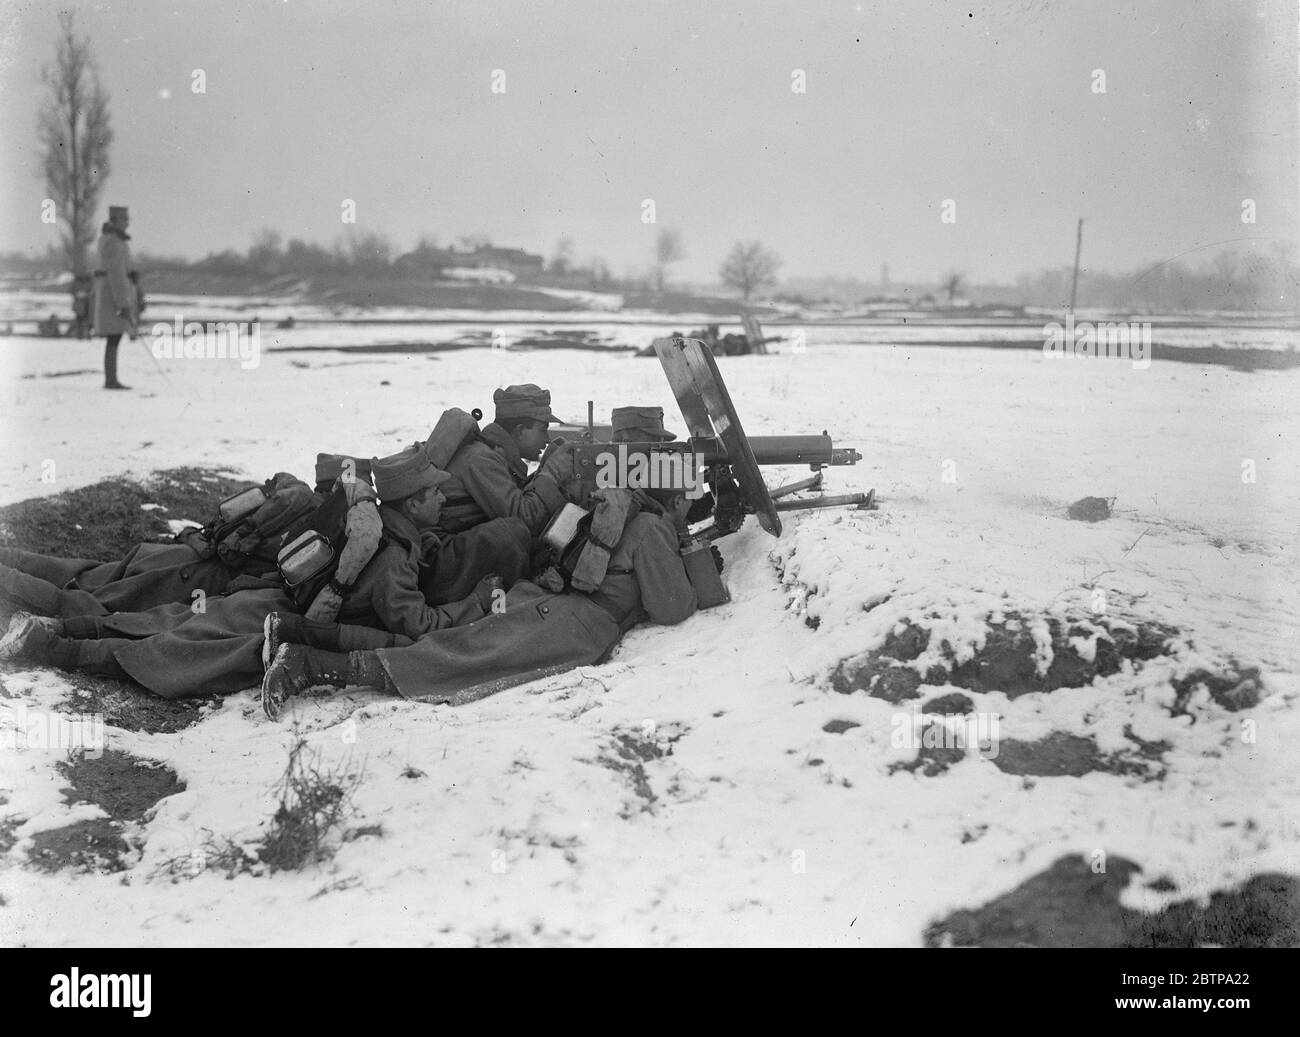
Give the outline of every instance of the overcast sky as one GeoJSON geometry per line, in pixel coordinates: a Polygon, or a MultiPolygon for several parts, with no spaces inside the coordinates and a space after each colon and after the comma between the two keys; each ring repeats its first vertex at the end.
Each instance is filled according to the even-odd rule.
{"type": "Polygon", "coordinates": [[[657,226],[680,228],[688,257],[675,270],[684,279],[713,280],[722,255],[739,239],[761,239],[783,256],[785,275],[876,277],[886,261],[894,280],[931,280],[955,266],[984,281],[1071,262],[1077,216],[1086,217],[1085,266],[1119,271],[1185,254],[1194,260],[1235,239],[1298,240],[1297,9],[1294,0],[883,2],[455,2],[292,0],[28,3],[0,0],[0,249],[43,249],[53,234],[40,220],[41,185],[34,148],[40,69],[55,53],[56,7],[71,6],[92,41],[117,131],[105,203],[130,205],[137,248],[192,257],[228,247],[244,249],[261,226],[326,244],[343,235],[342,200],[355,199],[358,229],[383,231],[405,250],[426,234],[445,242],[473,232],[549,255],[562,234],[574,238],[579,260],[602,255],[617,275],[649,264],[657,226]],[[643,199],[654,199],[658,225],[642,223],[643,199]],[[1257,223],[1240,221],[1245,198],[1256,200],[1257,223]],[[939,207],[955,200],[957,223],[942,224],[939,207]],[[191,92],[194,69],[203,69],[207,93],[191,92]],[[806,75],[806,94],[791,91],[794,70],[806,75]],[[1094,93],[1094,69],[1104,70],[1106,93],[1094,93]],[[490,89],[497,69],[505,72],[505,93],[490,89]]]}

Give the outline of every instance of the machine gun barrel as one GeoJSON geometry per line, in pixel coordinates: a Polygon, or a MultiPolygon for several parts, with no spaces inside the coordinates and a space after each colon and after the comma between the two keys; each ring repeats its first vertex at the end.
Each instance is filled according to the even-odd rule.
{"type": "MultiPolygon", "coordinates": [[[[855,448],[835,448],[830,436],[823,435],[798,435],[752,436],[748,437],[756,461],[759,466],[806,464],[815,467],[852,465],[861,459],[861,455],[855,448]]],[[[725,449],[718,440],[691,440],[694,449],[702,454],[705,464],[725,463],[727,459],[725,449]]]]}

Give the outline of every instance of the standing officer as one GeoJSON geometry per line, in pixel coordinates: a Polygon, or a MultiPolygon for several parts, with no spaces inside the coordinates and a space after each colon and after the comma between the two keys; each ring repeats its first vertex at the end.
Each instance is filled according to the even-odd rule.
{"type": "Polygon", "coordinates": [[[108,222],[103,225],[98,244],[100,267],[95,272],[94,307],[95,334],[106,336],[105,361],[105,389],[116,390],[129,389],[117,379],[117,351],[122,334],[135,332],[139,316],[138,298],[135,285],[131,278],[131,259],[128,234],[129,218],[127,207],[110,205],[108,222]]]}

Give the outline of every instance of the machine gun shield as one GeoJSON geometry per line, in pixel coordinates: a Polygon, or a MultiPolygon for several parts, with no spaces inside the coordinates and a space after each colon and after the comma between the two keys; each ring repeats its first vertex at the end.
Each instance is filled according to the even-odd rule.
{"type": "Polygon", "coordinates": [[[692,437],[721,441],[726,453],[725,461],[745,503],[755,514],[764,530],[774,536],[781,536],[782,525],[736,411],[711,351],[700,340],[677,338],[656,339],[653,345],[692,437]]]}

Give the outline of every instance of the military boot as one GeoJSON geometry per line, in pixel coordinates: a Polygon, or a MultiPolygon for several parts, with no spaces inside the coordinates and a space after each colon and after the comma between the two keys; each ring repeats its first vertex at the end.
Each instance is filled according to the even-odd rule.
{"type": "Polygon", "coordinates": [[[61,614],[63,592],[59,587],[45,580],[0,563],[0,598],[26,613],[44,616],[57,616],[61,614]]]}
{"type": "Polygon", "coordinates": [[[287,643],[334,651],[339,651],[339,628],[337,623],[310,620],[294,612],[270,612],[264,622],[263,666],[269,668],[282,645],[287,643]]]}
{"type": "Polygon", "coordinates": [[[25,659],[43,660],[51,646],[59,640],[63,632],[63,621],[47,617],[37,616],[19,610],[13,614],[6,632],[0,640],[0,661],[17,661],[25,659]]]}
{"type": "Polygon", "coordinates": [[[287,643],[280,645],[272,662],[265,673],[262,688],[262,704],[267,717],[277,721],[287,699],[317,687],[340,689],[351,686],[371,688],[377,690],[395,692],[377,655],[371,651],[334,652],[287,643]]]}
{"type": "Polygon", "coordinates": [[[313,619],[291,612],[272,612],[267,615],[264,626],[263,665],[269,667],[283,643],[296,644],[333,652],[344,652],[394,647],[395,639],[391,633],[372,628],[313,619]]]}

